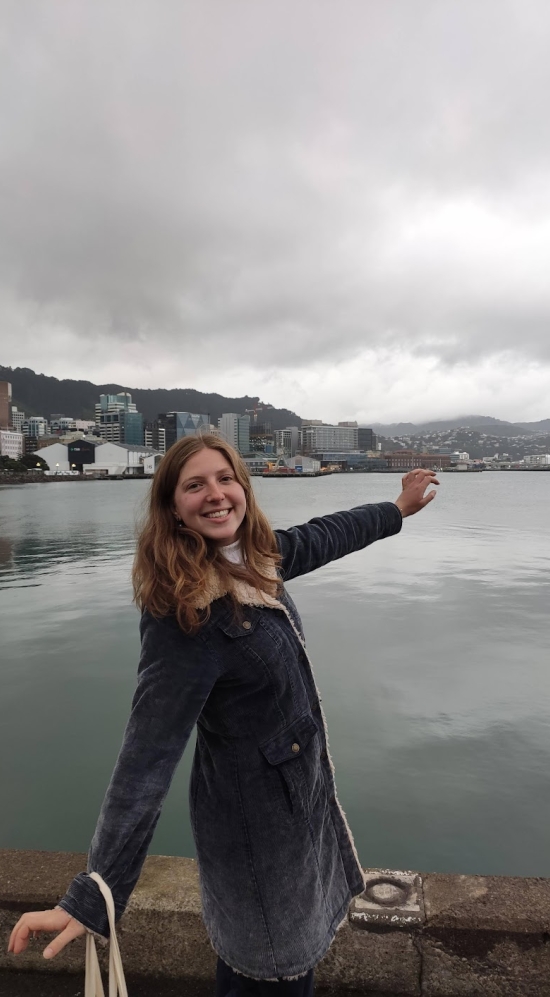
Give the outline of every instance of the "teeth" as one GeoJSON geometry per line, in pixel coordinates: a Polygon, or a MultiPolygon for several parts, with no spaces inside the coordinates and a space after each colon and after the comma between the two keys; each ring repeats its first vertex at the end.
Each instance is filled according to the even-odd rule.
{"type": "Polygon", "coordinates": [[[207,518],[226,518],[229,514],[230,510],[221,510],[216,512],[207,514],[207,518]]]}

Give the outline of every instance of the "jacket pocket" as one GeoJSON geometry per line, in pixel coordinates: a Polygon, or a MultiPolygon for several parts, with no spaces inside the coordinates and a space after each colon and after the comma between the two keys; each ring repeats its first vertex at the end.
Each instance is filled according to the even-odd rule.
{"type": "Polygon", "coordinates": [[[297,822],[308,818],[315,803],[322,784],[322,774],[319,761],[318,738],[318,725],[310,714],[306,714],[260,745],[260,750],[272,769],[280,791],[279,795],[285,814],[297,822]]]}

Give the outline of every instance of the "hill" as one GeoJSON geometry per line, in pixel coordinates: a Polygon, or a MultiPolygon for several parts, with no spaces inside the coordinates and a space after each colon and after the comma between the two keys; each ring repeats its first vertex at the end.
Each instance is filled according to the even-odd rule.
{"type": "Polygon", "coordinates": [[[491,436],[508,438],[518,436],[533,435],[550,431],[550,420],[544,420],[534,423],[512,423],[487,416],[467,415],[448,420],[437,420],[419,424],[408,423],[380,424],[373,425],[373,430],[379,435],[387,437],[415,436],[420,434],[433,433],[443,433],[456,429],[466,429],[491,436]]]}
{"type": "Polygon", "coordinates": [[[13,368],[0,366],[0,380],[9,380],[12,385],[13,403],[28,415],[42,415],[47,418],[53,413],[59,413],[76,418],[90,419],[94,418],[94,407],[101,393],[112,394],[128,390],[146,421],[153,421],[159,413],[170,411],[184,411],[208,413],[212,422],[217,425],[218,418],[225,412],[244,414],[245,410],[258,406],[258,422],[269,422],[273,431],[292,425],[301,426],[301,418],[289,410],[266,406],[261,411],[262,405],[258,396],[228,397],[215,393],[205,393],[190,389],[138,389],[131,386],[111,383],[99,385],[83,380],[59,379],[34,372],[28,368],[13,368]]]}

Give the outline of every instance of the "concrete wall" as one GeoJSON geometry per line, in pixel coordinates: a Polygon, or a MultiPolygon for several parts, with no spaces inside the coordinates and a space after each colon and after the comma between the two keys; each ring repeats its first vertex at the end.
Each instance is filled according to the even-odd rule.
{"type": "MultiPolygon", "coordinates": [[[[352,904],[348,918],[317,972],[318,991],[421,997],[550,997],[550,880],[538,879],[413,874],[383,870],[368,870],[367,892],[352,904]]],[[[136,980],[133,993],[176,994],[196,994],[212,992],[215,958],[202,923],[196,863],[189,859],[155,856],[149,857],[118,932],[126,973],[136,980]],[[159,978],[158,982],[147,989],[147,978],[159,978]]],[[[68,951],[49,963],[41,957],[45,938],[32,942],[26,954],[17,958],[5,954],[9,932],[22,911],[55,906],[73,875],[85,866],[85,856],[77,854],[0,850],[0,994],[50,994],[51,974],[83,972],[84,940],[73,942],[68,951]]],[[[57,993],[78,993],[66,985],[60,975],[57,993]]]]}

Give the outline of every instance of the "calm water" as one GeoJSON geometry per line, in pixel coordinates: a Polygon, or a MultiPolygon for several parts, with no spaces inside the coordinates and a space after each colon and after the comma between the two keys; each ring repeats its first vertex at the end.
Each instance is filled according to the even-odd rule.
{"type": "MultiPolygon", "coordinates": [[[[340,797],[354,831],[361,860],[367,865],[442,871],[549,876],[550,666],[548,611],[550,600],[550,474],[487,473],[442,475],[439,498],[428,510],[405,522],[403,533],[294,582],[289,587],[301,612],[328,720],[340,797]]],[[[137,614],[131,603],[129,578],[134,540],[134,521],[147,492],[148,482],[76,482],[0,488],[0,614],[2,695],[0,701],[0,847],[86,851],[127,718],[139,652],[137,614]]],[[[336,476],[300,481],[255,480],[256,493],[274,525],[283,527],[362,502],[396,498],[400,486],[397,475],[336,476]]],[[[152,845],[152,852],[194,855],[186,801],[191,744],[175,779],[152,845]]]]}

